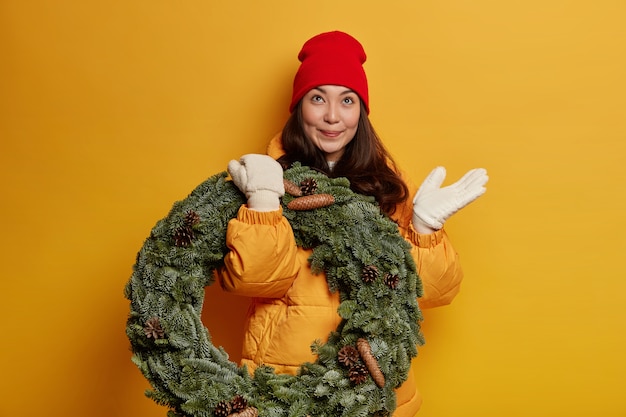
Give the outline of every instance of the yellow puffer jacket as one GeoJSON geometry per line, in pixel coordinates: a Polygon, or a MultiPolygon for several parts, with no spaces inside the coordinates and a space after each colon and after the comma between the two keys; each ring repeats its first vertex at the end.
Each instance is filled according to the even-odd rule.
{"type": "MultiPolygon", "coordinates": [[[[251,371],[261,364],[274,367],[277,373],[295,374],[300,364],[317,359],[310,352],[311,343],[316,340],[325,341],[329,333],[337,328],[340,318],[337,312],[339,297],[337,293],[330,293],[323,275],[313,275],[307,261],[312,252],[296,246],[292,230],[281,209],[273,212],[255,212],[242,205],[236,218],[230,221],[227,230],[226,242],[230,250],[225,259],[225,267],[217,273],[222,287],[227,291],[252,298],[247,317],[242,354],[242,361],[251,371]]],[[[424,289],[424,296],[417,301],[422,309],[449,304],[458,292],[463,273],[456,253],[445,232],[441,230],[429,235],[418,234],[411,225],[412,213],[412,202],[410,197],[406,204],[398,207],[393,218],[399,225],[400,232],[413,246],[412,251],[424,289]]],[[[420,407],[422,400],[415,384],[413,373],[411,371],[407,380],[397,391],[397,407],[393,417],[413,417],[420,407]]],[[[282,153],[278,137],[270,143],[268,154],[277,159],[282,153]]],[[[415,195],[416,187],[408,182],[410,196],[415,195]]]]}

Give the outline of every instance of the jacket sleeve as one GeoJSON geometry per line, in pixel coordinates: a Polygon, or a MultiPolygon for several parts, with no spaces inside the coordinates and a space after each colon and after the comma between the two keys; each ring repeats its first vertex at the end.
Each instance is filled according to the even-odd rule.
{"type": "Polygon", "coordinates": [[[402,175],[409,189],[409,197],[405,203],[398,206],[393,216],[399,226],[401,233],[412,245],[411,252],[416,263],[418,273],[421,279],[423,287],[423,295],[418,301],[421,308],[431,308],[450,304],[460,289],[463,273],[459,260],[458,254],[454,248],[446,232],[442,229],[430,234],[419,234],[412,225],[413,208],[412,201],[417,190],[416,186],[402,175]]]}
{"type": "Polygon", "coordinates": [[[450,304],[459,291],[463,275],[458,255],[451,243],[449,238],[444,230],[439,230],[434,233],[425,235],[417,233],[411,225],[408,233],[409,239],[413,245],[412,252],[423,287],[423,295],[418,301],[421,308],[430,308],[450,304]]]}
{"type": "Polygon", "coordinates": [[[282,297],[291,286],[299,270],[299,266],[297,262],[297,248],[290,224],[282,214],[282,208],[276,211],[268,212],[259,212],[250,210],[244,205],[240,209],[236,218],[229,221],[226,234],[226,243],[229,250],[224,259],[224,266],[217,273],[221,285],[224,290],[240,295],[253,297],[276,298],[282,297]]]}

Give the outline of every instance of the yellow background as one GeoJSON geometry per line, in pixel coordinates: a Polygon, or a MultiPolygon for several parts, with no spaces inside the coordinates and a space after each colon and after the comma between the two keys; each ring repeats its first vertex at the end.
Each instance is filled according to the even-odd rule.
{"type": "MultiPolygon", "coordinates": [[[[486,167],[491,175],[487,194],[452,218],[446,227],[463,259],[467,280],[452,306],[425,312],[426,343],[414,365],[425,398],[421,417],[486,416],[625,416],[626,226],[626,4],[623,0],[327,1],[151,1],[5,0],[0,3],[0,258],[0,416],[88,415],[95,417],[165,416],[166,410],[142,396],[148,383],[130,361],[129,345],[124,332],[128,305],[122,294],[137,252],[156,221],[205,178],[224,169],[229,159],[264,150],[266,140],[284,124],[298,49],[307,38],[322,31],[340,29],[354,34],[366,46],[372,121],[398,161],[418,183],[436,164],[448,167],[449,183],[474,166],[486,167]]],[[[244,301],[226,297],[204,314],[217,343],[235,347],[244,301]]]]}

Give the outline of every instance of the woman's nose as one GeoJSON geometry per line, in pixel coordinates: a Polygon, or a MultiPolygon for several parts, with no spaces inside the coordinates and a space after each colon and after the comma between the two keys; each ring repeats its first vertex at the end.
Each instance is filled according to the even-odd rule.
{"type": "Polygon", "coordinates": [[[324,118],[324,120],[328,123],[337,123],[339,120],[339,115],[338,110],[336,106],[332,104],[328,104],[324,118]]]}

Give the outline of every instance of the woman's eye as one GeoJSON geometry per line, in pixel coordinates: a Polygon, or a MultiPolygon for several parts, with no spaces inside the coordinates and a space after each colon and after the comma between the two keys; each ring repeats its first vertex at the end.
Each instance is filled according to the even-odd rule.
{"type": "Polygon", "coordinates": [[[350,97],[346,97],[343,99],[343,103],[346,104],[353,104],[354,102],[354,100],[350,97]]]}
{"type": "Polygon", "coordinates": [[[314,102],[323,102],[323,98],[322,97],[318,95],[313,95],[315,96],[312,96],[311,100],[314,102]]]}

